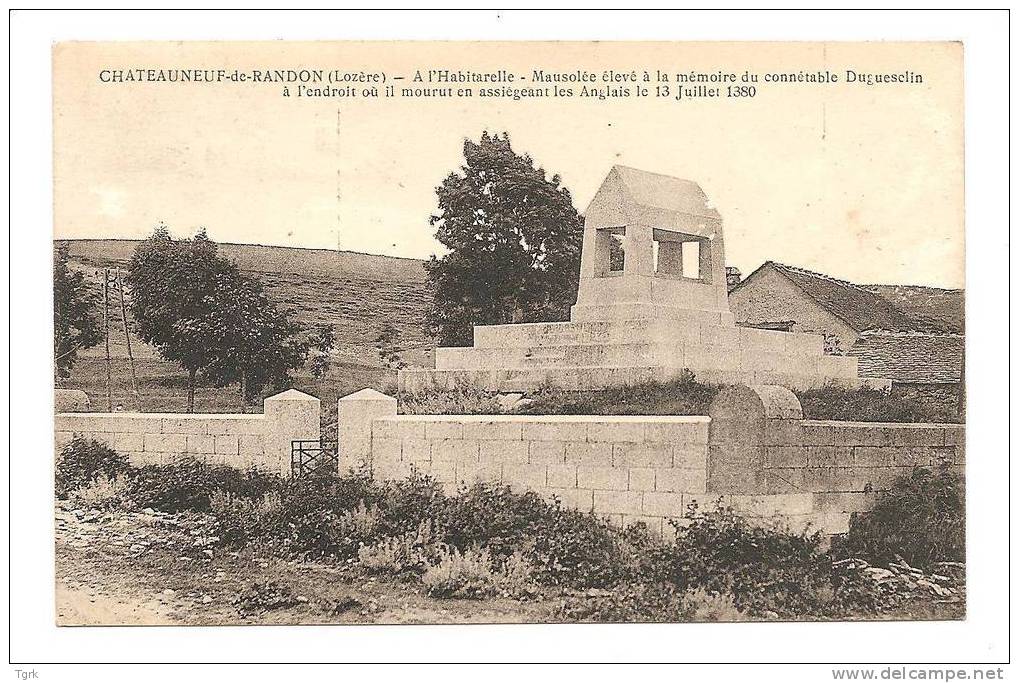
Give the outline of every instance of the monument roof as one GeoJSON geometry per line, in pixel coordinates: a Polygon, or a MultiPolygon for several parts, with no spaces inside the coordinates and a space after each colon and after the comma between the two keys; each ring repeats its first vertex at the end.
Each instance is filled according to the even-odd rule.
{"type": "Polygon", "coordinates": [[[722,218],[712,206],[702,188],[695,182],[688,180],[620,165],[614,165],[609,176],[616,174],[622,182],[631,201],[642,206],[668,210],[718,220],[722,218]]]}

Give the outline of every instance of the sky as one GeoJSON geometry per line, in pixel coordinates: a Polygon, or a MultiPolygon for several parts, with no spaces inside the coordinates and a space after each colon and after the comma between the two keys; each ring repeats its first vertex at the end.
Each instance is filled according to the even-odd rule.
{"type": "Polygon", "coordinates": [[[54,48],[54,235],[58,238],[144,238],[160,221],[182,236],[204,226],[216,241],[329,248],[420,258],[441,252],[427,219],[436,209],[434,188],[462,162],[463,139],[477,139],[484,130],[509,133],[515,150],[529,154],[550,173],[559,173],[582,212],[614,163],[695,180],[723,217],[727,262],[747,273],[769,259],[859,282],[963,287],[962,49],[956,44],[834,43],[503,43],[63,43],[54,48]],[[529,76],[532,71],[630,71],[767,73],[808,71],[923,73],[923,85],[797,85],[757,83],[756,97],[677,101],[655,97],[536,99],[285,98],[280,84],[103,83],[102,71],[134,68],[323,69],[411,76],[416,69],[502,69],[529,76]]]}

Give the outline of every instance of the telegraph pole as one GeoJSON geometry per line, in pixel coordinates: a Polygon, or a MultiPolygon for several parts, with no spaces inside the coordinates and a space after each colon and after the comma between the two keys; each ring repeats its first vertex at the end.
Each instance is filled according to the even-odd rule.
{"type": "Polygon", "coordinates": [[[124,286],[123,280],[120,269],[118,267],[116,274],[120,297],[120,304],[124,331],[126,342],[126,347],[131,373],[133,392],[135,396],[136,406],[140,411],[141,407],[141,401],[132,349],[126,310],[124,286]]]}
{"type": "Polygon", "coordinates": [[[112,376],[109,333],[110,335],[109,308],[109,282],[110,272],[107,267],[104,271],[103,284],[103,311],[105,350],[106,378],[106,391],[108,412],[113,412],[112,395],[112,376]]]}

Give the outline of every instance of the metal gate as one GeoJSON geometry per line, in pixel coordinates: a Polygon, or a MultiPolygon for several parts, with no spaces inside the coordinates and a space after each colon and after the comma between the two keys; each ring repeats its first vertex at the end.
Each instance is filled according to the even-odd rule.
{"type": "Polygon", "coordinates": [[[339,460],[338,445],[335,441],[307,440],[292,440],[291,465],[292,476],[296,478],[306,476],[327,476],[337,474],[339,460]]]}

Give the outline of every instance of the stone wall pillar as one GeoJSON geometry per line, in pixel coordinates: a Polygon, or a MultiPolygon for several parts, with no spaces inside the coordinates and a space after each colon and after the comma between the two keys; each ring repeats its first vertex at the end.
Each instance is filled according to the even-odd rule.
{"type": "Polygon", "coordinates": [[[778,449],[802,448],[802,408],[796,396],[787,388],[775,385],[727,386],[720,391],[709,408],[708,492],[728,494],[761,494],[769,492],[765,468],[778,449]]]}
{"type": "Polygon", "coordinates": [[[264,454],[266,469],[270,468],[288,478],[291,473],[291,460],[292,440],[319,440],[321,436],[320,413],[320,400],[302,392],[292,389],[265,399],[263,408],[265,424],[264,441],[264,454]]]}
{"type": "Polygon", "coordinates": [[[338,402],[338,436],[340,459],[340,472],[346,472],[372,467],[372,423],[376,418],[389,417],[397,414],[397,400],[373,389],[367,388],[341,398],[338,402]]]}

